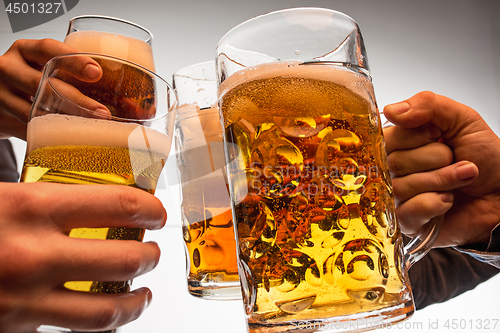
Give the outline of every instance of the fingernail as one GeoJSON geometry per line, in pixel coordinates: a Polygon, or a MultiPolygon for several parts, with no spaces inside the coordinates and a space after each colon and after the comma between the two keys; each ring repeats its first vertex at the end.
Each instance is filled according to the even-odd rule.
{"type": "Polygon", "coordinates": [[[99,67],[93,64],[87,64],[84,70],[84,73],[86,77],[90,79],[94,79],[98,77],[100,75],[100,71],[99,67]]]}
{"type": "Polygon", "coordinates": [[[477,168],[474,163],[468,162],[459,166],[455,169],[455,176],[460,180],[467,180],[475,177],[477,173],[477,168]]]}
{"type": "Polygon", "coordinates": [[[108,109],[100,107],[99,107],[95,109],[94,112],[101,115],[106,116],[106,117],[111,115],[111,113],[108,109]]]}
{"type": "Polygon", "coordinates": [[[151,303],[153,296],[151,291],[149,289],[147,296],[147,300],[146,307],[150,307],[149,306],[151,303]]]}
{"type": "Polygon", "coordinates": [[[454,200],[454,197],[452,193],[446,192],[439,194],[439,196],[441,201],[446,203],[451,202],[454,200]]]}
{"type": "Polygon", "coordinates": [[[389,106],[395,113],[399,115],[404,113],[408,111],[410,107],[408,103],[404,102],[400,103],[398,103],[390,105],[389,106]]]}

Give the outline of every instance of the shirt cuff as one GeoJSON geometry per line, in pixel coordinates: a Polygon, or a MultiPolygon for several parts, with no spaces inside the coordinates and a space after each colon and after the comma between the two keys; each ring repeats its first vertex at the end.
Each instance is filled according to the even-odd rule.
{"type": "Polygon", "coordinates": [[[494,227],[491,233],[489,242],[487,245],[483,244],[473,244],[454,247],[457,251],[468,254],[480,261],[490,264],[500,269],[500,223],[494,227]]]}

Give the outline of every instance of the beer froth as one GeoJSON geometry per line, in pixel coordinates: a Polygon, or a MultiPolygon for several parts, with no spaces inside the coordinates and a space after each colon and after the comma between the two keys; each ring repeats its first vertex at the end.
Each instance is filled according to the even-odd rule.
{"type": "Polygon", "coordinates": [[[122,123],[118,122],[92,118],[85,118],[76,116],[55,114],[50,114],[42,116],[36,117],[31,120],[28,125],[27,136],[27,155],[33,150],[41,147],[62,146],[85,146],[142,149],[146,149],[156,152],[160,155],[167,156],[170,150],[171,143],[171,139],[165,135],[156,131],[134,123],[122,123]]]}
{"type": "Polygon", "coordinates": [[[74,47],[83,52],[99,53],[117,57],[123,59],[136,63],[153,71],[155,71],[152,49],[150,45],[143,41],[130,37],[114,33],[94,31],[76,31],[66,36],[64,43],[74,47]]]}

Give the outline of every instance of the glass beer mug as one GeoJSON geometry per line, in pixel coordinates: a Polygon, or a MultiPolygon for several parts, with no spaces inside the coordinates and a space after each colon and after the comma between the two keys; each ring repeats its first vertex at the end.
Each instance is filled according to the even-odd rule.
{"type": "MultiPolygon", "coordinates": [[[[168,157],[172,139],[174,111],[177,106],[176,94],[167,82],[154,73],[134,63],[118,58],[93,53],[78,53],[58,56],[47,62],[31,111],[27,127],[27,149],[20,181],[28,183],[41,182],[68,184],[109,184],[135,187],[154,195],[158,180],[168,157]],[[90,82],[78,76],[78,66],[89,62],[100,66],[103,75],[96,81],[90,82]]],[[[67,231],[69,237],[106,240],[143,241],[145,230],[141,228],[115,227],[99,228],[82,226],[67,231]]],[[[77,291],[108,294],[126,293],[130,291],[132,281],[69,281],[64,284],[65,288],[77,291]]]]}
{"type": "Polygon", "coordinates": [[[217,65],[221,119],[225,131],[224,138],[238,252],[238,265],[249,332],[266,332],[365,331],[407,319],[415,311],[407,269],[429,250],[437,235],[441,223],[435,222],[404,247],[395,214],[395,208],[381,125],[361,34],[356,23],[346,15],[331,10],[316,8],[297,8],[274,12],[254,18],[235,27],[220,40],[217,47],[217,65]]]}
{"type": "Polygon", "coordinates": [[[177,93],[179,105],[176,115],[174,140],[176,151],[178,180],[180,181],[181,217],[187,267],[187,280],[189,293],[196,297],[213,300],[228,300],[241,299],[241,292],[238,274],[234,232],[228,188],[222,139],[222,130],[217,102],[217,85],[214,60],[191,65],[176,71],[173,76],[173,86],[177,93]]]}

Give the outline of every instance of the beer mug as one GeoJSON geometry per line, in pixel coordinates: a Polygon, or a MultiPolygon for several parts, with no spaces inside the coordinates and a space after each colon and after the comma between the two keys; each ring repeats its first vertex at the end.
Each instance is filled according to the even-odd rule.
{"type": "Polygon", "coordinates": [[[152,43],[153,37],[152,33],[145,28],[133,22],[114,17],[97,15],[83,15],[72,18],[69,22],[68,30],[65,38],[64,43],[76,48],[80,52],[86,52],[104,54],[127,60],[138,64],[145,67],[154,72],[155,70],[152,47],[152,43]]]}
{"type": "MultiPolygon", "coordinates": [[[[50,182],[68,184],[111,184],[135,187],[154,194],[158,180],[170,150],[174,110],[176,106],[176,95],[168,83],[152,72],[141,66],[118,58],[98,54],[85,53],[58,56],[47,62],[31,111],[27,128],[27,150],[21,177],[21,182],[50,182]],[[73,75],[78,65],[90,61],[100,66],[103,75],[96,81],[90,82],[73,75]]],[[[96,239],[143,240],[144,228],[77,228],[69,231],[69,237],[96,239]]],[[[127,293],[130,289],[131,281],[69,281],[63,286],[72,290],[99,293],[127,293]]]]}
{"type": "Polygon", "coordinates": [[[188,289],[191,295],[205,299],[222,300],[241,299],[241,294],[237,266],[235,237],[228,189],[222,138],[222,130],[217,102],[217,86],[214,60],[192,65],[179,70],[173,76],[173,86],[178,96],[179,106],[176,116],[174,137],[177,161],[177,170],[180,186],[182,228],[185,247],[188,289]]]}
{"type": "Polygon", "coordinates": [[[229,181],[238,251],[238,265],[249,332],[337,332],[370,330],[406,319],[415,311],[407,268],[429,250],[437,235],[440,225],[438,221],[404,247],[395,214],[395,208],[382,131],[364,45],[358,26],[351,18],[339,12],[318,8],[296,8],[274,12],[251,19],[235,27],[222,37],[217,46],[217,65],[219,102],[229,174],[229,181]]]}

